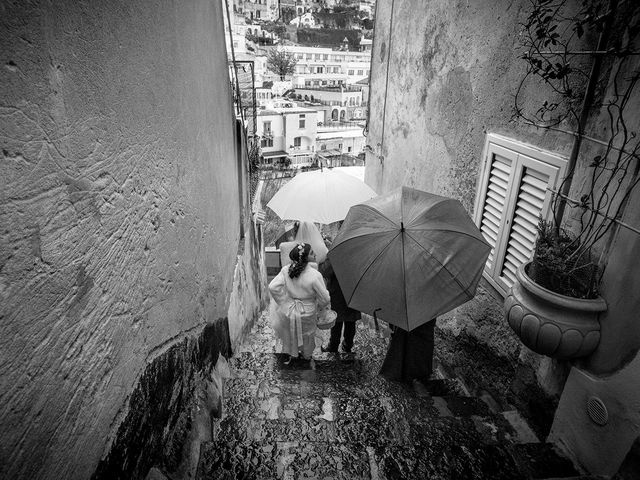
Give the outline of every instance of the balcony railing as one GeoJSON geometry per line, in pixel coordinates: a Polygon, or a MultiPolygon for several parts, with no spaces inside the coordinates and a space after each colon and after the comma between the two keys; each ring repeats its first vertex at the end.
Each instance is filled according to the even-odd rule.
{"type": "Polygon", "coordinates": [[[317,128],[317,132],[320,133],[324,131],[341,130],[345,130],[357,128],[364,128],[365,124],[364,118],[362,121],[355,121],[339,122],[327,123],[322,125],[318,124],[317,128]]]}

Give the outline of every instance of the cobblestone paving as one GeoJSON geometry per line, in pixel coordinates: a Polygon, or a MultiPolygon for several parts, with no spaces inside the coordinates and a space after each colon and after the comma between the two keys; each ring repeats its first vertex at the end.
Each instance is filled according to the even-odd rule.
{"type": "MultiPolygon", "coordinates": [[[[425,385],[417,383],[410,385],[388,381],[377,375],[389,341],[368,320],[358,322],[354,353],[322,353],[317,347],[313,362],[294,361],[288,366],[277,349],[267,317],[263,315],[243,345],[229,362],[233,377],[225,381],[223,414],[214,426],[213,441],[203,445],[198,473],[199,479],[492,479],[559,478],[577,475],[570,463],[557,455],[549,445],[524,442],[508,420],[514,413],[493,412],[483,400],[464,395],[464,387],[455,379],[434,378],[425,385]]],[[[325,345],[329,333],[323,332],[325,345]]]]}

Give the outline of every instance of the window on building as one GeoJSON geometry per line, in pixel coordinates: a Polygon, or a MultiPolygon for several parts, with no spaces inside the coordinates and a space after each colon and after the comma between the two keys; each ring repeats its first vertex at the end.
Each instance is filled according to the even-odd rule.
{"type": "Polygon", "coordinates": [[[317,69],[317,73],[324,73],[324,68],[322,66],[318,66],[317,69]]]}
{"type": "Polygon", "coordinates": [[[324,80],[320,83],[324,86],[325,85],[327,85],[327,81],[325,80],[324,80]]]}
{"type": "Polygon", "coordinates": [[[260,12],[261,14],[260,10],[256,10],[255,15],[258,20],[260,17],[260,12]]]}
{"type": "Polygon", "coordinates": [[[320,149],[322,150],[326,150],[327,147],[326,144],[322,143],[320,149]]]}
{"type": "Polygon", "coordinates": [[[310,87],[312,84],[312,82],[307,80],[305,82],[305,86],[310,87]]]}
{"type": "Polygon", "coordinates": [[[313,80],[313,84],[314,86],[318,86],[320,85],[320,81],[316,80],[314,82],[313,80]]]}
{"type": "Polygon", "coordinates": [[[301,145],[301,138],[303,137],[294,137],[294,147],[300,147],[301,145]]]}
{"type": "Polygon", "coordinates": [[[338,144],[338,149],[341,150],[342,150],[342,148],[343,144],[341,143],[338,144]]]}
{"type": "Polygon", "coordinates": [[[329,59],[329,55],[327,54],[323,54],[323,60],[327,60],[329,59]]]}
{"type": "Polygon", "coordinates": [[[263,134],[266,135],[271,135],[272,131],[271,128],[272,122],[270,121],[264,121],[263,124],[263,134]]]}
{"type": "Polygon", "coordinates": [[[348,75],[352,76],[353,74],[354,76],[354,70],[350,69],[349,71],[348,69],[348,75]]]}
{"type": "Polygon", "coordinates": [[[338,67],[333,67],[333,73],[338,73],[340,72],[340,68],[338,67]]]}
{"type": "Polygon", "coordinates": [[[269,137],[267,138],[263,138],[261,141],[261,146],[262,148],[269,147],[273,147],[273,138],[269,137]]]}
{"type": "Polygon", "coordinates": [[[504,296],[514,282],[516,269],[531,258],[536,237],[536,229],[539,217],[548,219],[551,214],[551,190],[555,190],[564,175],[566,160],[554,154],[490,133],[486,138],[474,211],[474,219],[492,249],[484,269],[484,277],[504,296]]]}
{"type": "Polygon", "coordinates": [[[348,148],[347,146],[347,151],[350,152],[352,151],[352,147],[350,145],[348,148]]]}
{"type": "Polygon", "coordinates": [[[299,117],[299,127],[300,129],[304,129],[306,124],[305,114],[300,114],[299,117]]]}
{"type": "Polygon", "coordinates": [[[358,76],[362,76],[363,74],[363,70],[357,70],[357,74],[358,76]]]}

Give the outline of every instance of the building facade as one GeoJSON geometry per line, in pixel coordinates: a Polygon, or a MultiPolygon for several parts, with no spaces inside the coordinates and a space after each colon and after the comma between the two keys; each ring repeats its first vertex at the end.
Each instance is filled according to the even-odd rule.
{"type": "Polygon", "coordinates": [[[294,86],[321,86],[345,84],[352,84],[369,77],[371,57],[370,52],[360,52],[336,51],[329,48],[325,48],[298,46],[285,46],[285,50],[294,54],[297,61],[296,69],[293,78],[294,86]]]}
{"type": "Polygon", "coordinates": [[[265,163],[276,163],[287,158],[291,161],[291,167],[310,166],[315,157],[317,124],[317,111],[312,109],[299,107],[294,102],[284,101],[274,101],[258,109],[257,134],[261,140],[261,152],[265,163]]]}

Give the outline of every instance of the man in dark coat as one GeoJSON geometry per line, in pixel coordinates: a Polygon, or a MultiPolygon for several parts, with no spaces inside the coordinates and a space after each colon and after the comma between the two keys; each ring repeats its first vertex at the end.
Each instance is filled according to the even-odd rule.
{"type": "Polygon", "coordinates": [[[410,382],[415,379],[422,381],[427,381],[431,375],[433,370],[434,330],[436,318],[408,332],[398,327],[393,326],[391,340],[380,373],[389,380],[410,382]]]}
{"type": "Polygon", "coordinates": [[[325,279],[330,296],[331,302],[331,307],[337,314],[336,322],[335,326],[331,328],[330,340],[327,347],[322,347],[322,351],[327,352],[337,352],[341,337],[343,337],[342,349],[346,352],[351,352],[353,346],[356,329],[356,320],[361,319],[361,313],[349,307],[344,297],[328,256],[325,261],[319,265],[319,270],[325,279]]]}

